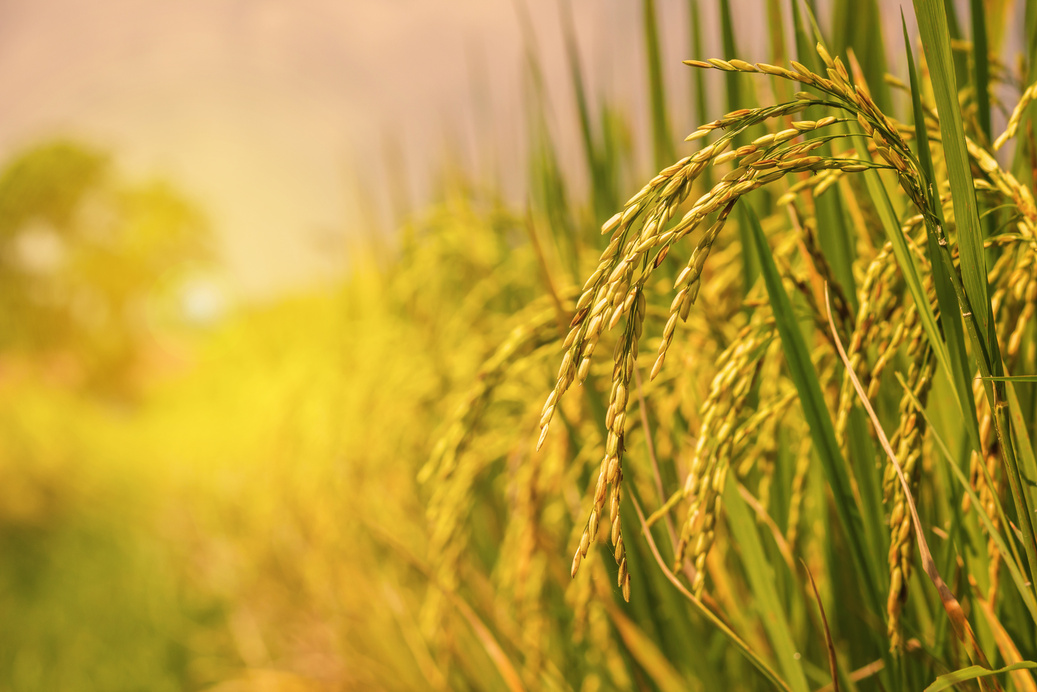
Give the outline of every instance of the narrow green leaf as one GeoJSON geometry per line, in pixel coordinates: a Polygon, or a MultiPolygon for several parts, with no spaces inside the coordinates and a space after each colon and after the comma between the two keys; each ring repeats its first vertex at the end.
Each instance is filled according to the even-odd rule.
{"type": "Polygon", "coordinates": [[[643,20],[651,106],[653,143],[656,167],[660,169],[672,162],[676,157],[670,132],[660,52],[656,13],[654,0],[642,0],[643,20]]]}
{"type": "MultiPolygon", "coordinates": [[[[705,80],[708,70],[691,69],[692,91],[695,107],[695,117],[698,123],[705,123],[709,118],[709,107],[706,95],[706,85],[705,80]]],[[[701,12],[698,0],[689,0],[688,5],[689,23],[689,33],[691,41],[691,55],[697,59],[705,59],[702,35],[701,20],[701,12]]],[[[702,173],[702,181],[706,189],[711,189],[713,185],[713,166],[708,166],[702,173]]]]}
{"type": "MultiPolygon", "coordinates": [[[[988,535],[995,541],[1016,586],[1019,595],[1026,605],[1033,619],[1037,622],[1037,602],[1031,586],[1027,584],[1021,565],[1021,560],[1014,540],[1006,540],[997,529],[986,512],[976,512],[988,535]]],[[[974,506],[981,506],[980,500],[970,481],[956,463],[945,441],[920,402],[898,372],[897,378],[906,394],[910,399],[915,408],[925,420],[927,427],[952,473],[970,499],[974,506]]],[[[1009,526],[1008,521],[999,498],[995,496],[992,501],[1002,526],[1009,526]]]]}
{"type": "Polygon", "coordinates": [[[873,554],[882,555],[888,554],[890,545],[890,536],[886,526],[886,516],[887,510],[883,501],[883,492],[882,465],[878,463],[880,451],[874,443],[866,413],[855,405],[851,410],[846,431],[849,454],[847,461],[854,469],[854,480],[860,497],[862,516],[866,533],[865,537],[873,554]]]}
{"type": "Polygon", "coordinates": [[[799,0],[791,0],[793,27],[796,45],[797,60],[809,68],[816,72],[819,59],[814,48],[814,44],[810,39],[805,29],[800,10],[799,0]]]}
{"type": "MultiPolygon", "coordinates": [[[[740,55],[735,37],[735,32],[730,0],[719,0],[720,15],[723,57],[727,59],[740,55]]],[[[753,105],[745,100],[742,91],[742,82],[743,76],[737,72],[725,72],[726,104],[729,111],[741,108],[751,107],[753,105]]],[[[745,138],[743,132],[741,138],[735,138],[735,145],[741,145],[745,138]]]]}
{"type": "Polygon", "coordinates": [[[759,264],[754,252],[751,251],[752,241],[749,228],[751,224],[745,214],[749,205],[741,205],[741,218],[738,226],[739,240],[743,249],[741,260],[744,295],[748,295],[754,286],[759,275],[759,264]]]}
{"type": "Polygon", "coordinates": [[[562,0],[559,5],[563,37],[570,74],[570,81],[572,85],[584,154],[591,184],[592,203],[594,207],[595,223],[601,223],[607,218],[614,204],[608,193],[608,175],[603,166],[603,158],[599,153],[596,145],[583,75],[584,71],[581,65],[572,11],[571,0],[562,0]]]}
{"type": "MultiPolygon", "coordinates": [[[[836,194],[826,194],[815,199],[815,205],[817,221],[817,238],[822,251],[832,270],[833,275],[848,303],[851,310],[856,312],[858,305],[856,282],[853,273],[853,265],[856,258],[855,239],[851,231],[841,196],[836,194]]],[[[831,147],[827,145],[819,150],[825,155],[831,155],[831,147]]]]}
{"type": "Polygon", "coordinates": [[[1027,425],[1013,382],[1007,382],[1006,389],[1009,406],[1009,415],[1014,444],[1018,457],[1022,479],[1022,487],[1026,490],[1028,501],[1028,507],[1037,507],[1037,457],[1035,457],[1032,441],[1029,434],[1027,425]]]}
{"type": "Polygon", "coordinates": [[[1028,65],[1028,75],[1026,83],[1032,83],[1037,77],[1037,5],[1027,2],[1025,11],[1026,33],[1026,41],[1025,45],[1029,46],[1028,65]]]}
{"type": "Polygon", "coordinates": [[[932,684],[925,688],[924,692],[938,692],[952,688],[961,682],[1009,672],[1019,670],[1037,668],[1037,662],[1023,661],[995,670],[991,670],[978,666],[972,666],[939,676],[932,684]]]}
{"type": "MultiPolygon", "coordinates": [[[[971,373],[961,319],[961,311],[952,285],[945,271],[941,271],[942,261],[938,240],[927,223],[928,250],[940,312],[940,323],[946,343],[940,341],[938,332],[933,331],[932,313],[927,300],[923,318],[923,325],[939,362],[950,381],[969,434],[973,449],[980,449],[980,437],[974,396],[971,384],[971,373]]],[[[921,92],[915,67],[914,56],[903,13],[901,12],[902,26],[907,57],[919,161],[927,196],[931,206],[942,220],[942,209],[935,197],[935,175],[921,101],[921,92]]],[[[915,294],[916,286],[912,285],[912,294],[917,305],[920,296],[915,294]]],[[[902,272],[905,265],[901,262],[902,272]]]]}
{"type": "Polygon", "coordinates": [[[901,12],[902,28],[905,45],[912,99],[912,109],[914,122],[916,130],[917,154],[924,178],[926,196],[935,209],[940,210],[935,203],[935,175],[929,143],[928,132],[925,121],[925,115],[921,102],[921,88],[915,64],[912,42],[907,30],[906,20],[902,9],[901,12]]]}
{"type": "MultiPolygon", "coordinates": [[[[857,293],[853,270],[853,264],[856,258],[855,245],[856,240],[847,221],[841,197],[837,195],[824,195],[815,199],[818,241],[838,283],[852,310],[857,310],[857,293]]],[[[801,18],[798,2],[791,3],[798,61],[815,71],[823,72],[815,46],[824,41],[810,8],[806,9],[814,37],[812,41],[801,18]]],[[[831,146],[826,144],[817,151],[821,155],[832,155],[831,146]]],[[[808,86],[803,86],[806,91],[816,91],[808,86]]],[[[840,126],[833,131],[841,131],[840,126]]]]}
{"type": "MultiPolygon", "coordinates": [[[[983,241],[972,178],[966,152],[962,121],[955,83],[950,68],[950,46],[944,5],[936,0],[914,0],[920,30],[931,70],[933,86],[940,115],[940,126],[956,221],[962,279],[958,278],[945,238],[941,236],[939,249],[945,273],[953,284],[981,375],[987,378],[1002,376],[1004,371],[994,327],[988,291],[983,241]]],[[[1037,538],[1034,531],[1031,494],[1026,490],[1005,408],[1007,384],[988,379],[984,381],[986,395],[990,404],[1020,528],[1032,578],[1037,576],[1037,538]]]]}
{"type": "MultiPolygon", "coordinates": [[[[935,0],[914,0],[940,114],[940,126],[956,221],[962,279],[958,280],[945,237],[940,237],[940,248],[945,272],[953,283],[980,373],[985,377],[1004,375],[1004,371],[995,331],[988,290],[983,241],[972,178],[966,152],[960,109],[954,80],[950,73],[950,47],[943,5],[935,0]]],[[[1032,509],[1034,502],[1019,465],[1012,429],[1006,414],[1006,383],[985,380],[984,388],[992,413],[1020,529],[1032,579],[1037,577],[1037,546],[1032,509]]]]}
{"type": "Polygon", "coordinates": [[[989,90],[989,53],[986,23],[986,15],[983,0],[971,0],[970,4],[973,40],[974,84],[980,129],[985,136],[987,147],[992,141],[989,90]]]}
{"type": "Polygon", "coordinates": [[[848,48],[852,48],[858,60],[872,97],[881,110],[890,112],[891,100],[889,88],[885,81],[887,70],[883,33],[882,14],[877,0],[837,0],[834,7],[832,22],[832,55],[845,55],[848,48]]]}
{"type": "MultiPolygon", "coordinates": [[[[979,324],[960,279],[954,269],[949,250],[945,245],[941,245],[940,250],[945,271],[952,282],[973,349],[977,354],[977,361],[987,397],[990,402],[1001,453],[1016,510],[1016,516],[1031,575],[1037,575],[1037,538],[1035,534],[1029,493],[1023,490],[1024,478],[1020,470],[1011,426],[1005,412],[1004,397],[993,387],[991,378],[995,376],[991,371],[986,346],[979,332],[979,324]]],[[[1009,407],[1015,396],[1012,383],[1004,383],[998,389],[1007,389],[1009,393],[1009,407]]]]}
{"type": "MultiPolygon", "coordinates": [[[[931,309],[923,283],[913,255],[896,219],[892,204],[877,172],[872,169],[864,173],[866,184],[888,239],[892,242],[894,254],[916,307],[924,329],[940,366],[950,379],[965,421],[975,421],[975,413],[973,409],[971,416],[957,385],[962,378],[958,375],[952,363],[948,349],[938,328],[935,316],[931,309]]],[[[975,444],[978,448],[979,435],[977,423],[969,422],[969,429],[975,428],[975,444]]],[[[954,300],[954,310],[957,310],[957,301],[954,300]]]]}
{"type": "MultiPolygon", "coordinates": [[[[702,631],[694,626],[694,616],[690,605],[666,584],[667,577],[654,567],[649,547],[642,541],[630,541],[627,545],[627,564],[634,586],[629,603],[624,603],[618,588],[613,602],[637,623],[643,634],[657,645],[662,656],[686,675],[694,675],[704,681],[720,677],[710,661],[691,664],[682,652],[706,645],[702,631]]],[[[624,493],[621,521],[624,538],[638,535],[641,531],[635,514],[627,503],[633,504],[637,491],[631,486],[629,493],[624,493]]],[[[603,559],[614,564],[611,549],[602,545],[603,559]]],[[[665,536],[660,525],[657,529],[658,536],[665,536]]]]}
{"type": "MultiPolygon", "coordinates": [[[[750,250],[751,241],[744,218],[738,225],[739,240],[743,248],[742,259],[743,292],[747,295],[755,283],[758,272],[754,255],[750,250]]],[[[721,24],[722,47],[725,59],[741,55],[736,40],[730,0],[719,0],[718,4],[721,24]]],[[[728,111],[750,107],[754,105],[743,92],[742,85],[745,76],[735,72],[724,72],[726,105],[728,111]]],[[[746,132],[740,132],[733,138],[733,146],[741,146],[749,141],[746,132]]]]}
{"type": "Polygon", "coordinates": [[[976,317],[989,357],[988,363],[995,374],[1001,374],[1001,359],[993,328],[982,233],[973,183],[966,148],[960,107],[957,96],[957,86],[954,75],[947,21],[943,3],[938,0],[914,0],[914,6],[930,71],[940,119],[940,126],[957,228],[957,237],[964,288],[976,317]]]}
{"type": "MultiPolygon", "coordinates": [[[[961,40],[965,37],[963,37],[958,19],[954,0],[942,0],[947,19],[948,34],[951,40],[961,40]]],[[[962,84],[966,82],[968,78],[968,69],[967,54],[962,51],[953,51],[952,56],[954,67],[954,73],[958,83],[962,84]]]]}
{"type": "Polygon", "coordinates": [[[778,659],[778,663],[791,688],[796,691],[806,692],[810,690],[789,624],[777,593],[773,568],[766,556],[754,520],[738,490],[737,479],[729,473],[723,492],[723,500],[732,534],[740,551],[745,573],[754,596],[756,608],[778,659]]]}
{"type": "MultiPolygon", "coordinates": [[[[767,27],[770,49],[770,63],[776,65],[785,65],[788,61],[788,57],[785,42],[786,31],[781,0],[767,0],[767,27]]],[[[777,102],[783,102],[791,99],[792,90],[789,83],[785,80],[776,80],[773,85],[777,102]]]]}
{"type": "Polygon", "coordinates": [[[738,649],[756,669],[778,689],[787,692],[792,692],[787,683],[732,629],[700,600],[694,596],[672,572],[662,558],[649,527],[647,526],[644,514],[635,492],[631,494],[630,500],[634,506],[642,529],[642,533],[660,569],[666,577],[694,608],[738,649]]]}
{"type": "Polygon", "coordinates": [[[813,6],[813,2],[805,7],[808,19],[810,20],[810,24],[813,34],[813,40],[815,44],[817,43],[826,44],[825,38],[816,19],[816,12],[813,6]]]}
{"type": "MultiPolygon", "coordinates": [[[[1026,1],[1024,18],[1026,35],[1022,46],[1027,46],[1027,73],[1022,84],[1031,84],[1037,80],[1037,3],[1026,1]]],[[[1012,165],[1012,171],[1022,184],[1034,183],[1033,176],[1035,167],[1033,163],[1035,154],[1031,140],[1027,138],[1020,138],[1015,149],[1012,165]]],[[[1020,130],[1027,131],[1037,128],[1037,109],[1030,109],[1029,114],[1025,115],[1020,130]]]]}
{"type": "MultiPolygon", "coordinates": [[[[698,0],[689,0],[688,5],[690,47],[693,58],[702,60],[706,58],[703,45],[701,11],[698,0]]],[[[703,70],[694,69],[690,71],[695,108],[695,117],[700,122],[705,122],[709,113],[706,95],[705,76],[707,72],[703,70]]]]}
{"type": "Polygon", "coordinates": [[[871,612],[880,613],[885,612],[885,598],[881,596],[875,566],[867,549],[860,507],[854,493],[849,471],[835,437],[834,427],[807,347],[760,224],[752,210],[746,209],[762,273],[791,376],[798,392],[803,412],[808,423],[814,447],[823,466],[835,499],[834,505],[851,552],[851,556],[862,583],[862,596],[868,601],[871,612]]]}
{"type": "Polygon", "coordinates": [[[687,683],[673,667],[669,660],[658,648],[654,642],[659,640],[649,636],[624,614],[617,604],[607,601],[605,606],[609,616],[626,649],[662,692],[680,692],[687,689],[687,683]]]}

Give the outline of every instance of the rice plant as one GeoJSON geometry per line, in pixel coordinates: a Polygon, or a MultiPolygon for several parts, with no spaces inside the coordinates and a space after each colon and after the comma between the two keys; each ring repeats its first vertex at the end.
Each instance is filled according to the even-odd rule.
{"type": "MultiPolygon", "coordinates": [[[[685,61],[691,69],[768,81],[779,102],[740,107],[690,132],[698,150],[664,167],[603,224],[604,248],[570,291],[554,266],[540,256],[550,295],[530,305],[481,372],[422,473],[436,488],[430,510],[436,555],[449,555],[434,593],[454,593],[473,566],[458,559],[469,538],[456,509],[479,507],[471,492],[481,473],[474,448],[499,442],[505,425],[540,428],[535,441],[511,437],[502,468],[509,508],[492,574],[521,629],[499,671],[512,687],[751,689],[1035,689],[1037,540],[1032,519],[1037,468],[1030,431],[1034,418],[1037,213],[1032,193],[1033,141],[1019,136],[1034,90],[1032,61],[1016,73],[989,55],[984,6],[972,3],[973,43],[950,37],[958,21],[942,2],[915,2],[924,60],[916,59],[905,25],[907,75],[887,76],[881,54],[833,53],[808,9],[791,6],[799,59],[780,64],[714,58],[685,61]],[[1003,134],[991,135],[992,86],[1022,85],[1003,134]],[[552,362],[557,370],[538,414],[521,406],[552,362]],[[509,425],[484,420],[500,400],[512,403],[509,425]],[[575,641],[579,654],[562,655],[546,632],[575,641]],[[911,108],[898,119],[889,107],[896,92],[911,108]],[[1015,140],[1015,162],[996,152],[1015,140]]],[[[436,617],[444,615],[439,596],[425,604],[436,617]]]]}
{"type": "Polygon", "coordinates": [[[531,148],[527,204],[518,212],[480,181],[444,173],[437,203],[410,213],[394,242],[355,251],[341,290],[245,312],[211,333],[193,333],[183,379],[149,374],[133,419],[22,376],[2,382],[4,506],[0,513],[0,547],[6,563],[0,675],[12,689],[155,689],[715,690],[1037,690],[1031,671],[1037,665],[1034,419],[1037,414],[1037,206],[1034,202],[1037,4],[1016,8],[1026,56],[1005,56],[1012,4],[916,1],[919,36],[906,32],[904,55],[886,52],[877,0],[835,1],[821,26],[804,2],[767,2],[767,61],[749,60],[735,2],[717,0],[722,59],[703,55],[705,1],[688,2],[691,38],[683,68],[699,126],[687,127],[666,73],[656,2],[641,3],[648,130],[638,139],[623,104],[596,100],[579,58],[576,21],[558,3],[588,188],[583,194],[559,153],[536,51],[528,51],[531,148]],[[637,169],[637,142],[650,146],[655,175],[637,169]],[[125,599],[102,599],[89,584],[118,584],[125,599]]]}

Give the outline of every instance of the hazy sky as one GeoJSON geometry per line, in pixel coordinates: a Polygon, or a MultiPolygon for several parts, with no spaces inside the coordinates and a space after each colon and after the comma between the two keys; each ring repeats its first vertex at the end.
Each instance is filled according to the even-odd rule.
{"type": "MultiPolygon", "coordinates": [[[[443,158],[449,140],[462,161],[519,161],[523,150],[520,107],[522,45],[514,0],[1,0],[0,5],[0,91],[5,105],[0,124],[0,159],[39,139],[64,133],[110,149],[130,176],[163,174],[204,205],[215,225],[234,289],[256,296],[341,273],[344,266],[344,233],[356,231],[358,216],[351,184],[359,178],[370,191],[384,189],[383,155],[393,139],[411,170],[411,190],[419,200],[426,171],[443,158]]],[[[635,124],[644,121],[644,56],[640,41],[640,2],[633,0],[572,0],[584,64],[594,88],[630,105],[635,124]]],[[[552,82],[556,111],[567,111],[566,74],[558,25],[558,0],[525,0],[536,25],[539,53],[552,82]]],[[[663,59],[677,102],[687,84],[686,0],[656,0],[663,32],[663,59]]],[[[740,37],[748,60],[767,58],[759,26],[761,0],[734,2],[749,34],[740,37]]],[[[688,109],[675,104],[673,125],[678,133],[693,129],[688,109]]],[[[716,32],[706,29],[707,53],[720,55],[716,32]]],[[[563,125],[560,140],[575,140],[563,125]]]]}
{"type": "MultiPolygon", "coordinates": [[[[260,293],[339,272],[343,265],[342,233],[358,220],[346,187],[358,176],[367,188],[383,186],[380,160],[390,138],[396,138],[415,175],[443,154],[446,127],[471,139],[473,66],[491,83],[493,111],[504,114],[516,103],[521,51],[515,14],[511,0],[455,0],[450,3],[414,0],[44,0],[5,0],[0,3],[0,90],[6,106],[0,124],[0,158],[49,135],[68,134],[111,149],[130,175],[160,174],[171,178],[205,206],[216,226],[233,281],[247,293],[260,293]]],[[[594,21],[586,20],[585,34],[595,36],[628,2],[596,2],[594,21]]],[[[557,17],[556,2],[531,2],[549,7],[552,22],[557,17]]],[[[591,2],[575,2],[582,16],[591,2]]]]}

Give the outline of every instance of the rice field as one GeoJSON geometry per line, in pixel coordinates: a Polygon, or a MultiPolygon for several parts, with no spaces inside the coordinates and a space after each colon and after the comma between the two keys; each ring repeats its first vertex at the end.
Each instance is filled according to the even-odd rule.
{"type": "MultiPolygon", "coordinates": [[[[162,320],[163,347],[149,346],[126,320],[117,347],[49,330],[8,344],[0,368],[0,689],[395,690],[1037,690],[1037,552],[1034,423],[1037,418],[1037,159],[1032,102],[1037,95],[1037,3],[915,1],[901,37],[883,36],[877,0],[835,1],[819,22],[813,2],[769,2],[768,63],[740,60],[737,3],[716,0],[724,54],[704,56],[693,31],[685,65],[700,123],[679,123],[660,72],[656,7],[643,0],[651,172],[640,170],[621,104],[596,104],[574,54],[579,26],[565,29],[587,186],[574,185],[553,144],[547,102],[530,92],[528,204],[515,206],[483,181],[446,173],[438,200],[407,215],[391,238],[357,233],[347,278],[336,288],[241,309],[209,327],[162,320]],[[1010,53],[1014,31],[1029,55],[1010,53]]],[[[203,262],[205,243],[185,231],[174,244],[126,242],[128,267],[170,250],[203,262]]],[[[168,228],[193,228],[190,210],[167,191],[158,196],[168,228]]],[[[78,153],[64,180],[89,180],[97,160],[78,153]]],[[[11,300],[13,334],[36,303],[11,300]]],[[[51,301],[48,315],[59,325],[64,304],[51,301]]],[[[548,69],[531,53],[529,73],[548,69]]],[[[708,3],[691,0],[693,22],[708,3]]]]}

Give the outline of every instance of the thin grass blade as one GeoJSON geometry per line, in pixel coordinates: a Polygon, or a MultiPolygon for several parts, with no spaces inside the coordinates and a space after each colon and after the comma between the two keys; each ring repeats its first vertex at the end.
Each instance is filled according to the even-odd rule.
{"type": "MultiPolygon", "coordinates": [[[[730,0],[719,0],[722,44],[725,59],[740,55],[735,36],[735,32],[730,0]]],[[[727,106],[729,111],[753,106],[751,102],[746,100],[742,87],[744,76],[736,72],[724,72],[727,106]]],[[[743,132],[740,137],[736,137],[735,143],[740,145],[745,138],[743,132]]]]}
{"type": "Polygon", "coordinates": [[[987,146],[992,140],[989,89],[990,72],[989,65],[989,53],[986,22],[986,11],[982,0],[970,0],[973,46],[974,83],[978,120],[981,132],[984,134],[987,146]]]}
{"type": "Polygon", "coordinates": [[[676,159],[670,129],[661,61],[656,9],[654,0],[642,0],[643,22],[649,82],[649,92],[651,107],[653,145],[656,168],[661,169],[676,159]]]}
{"type": "MultiPolygon", "coordinates": [[[[706,55],[703,45],[700,0],[688,0],[689,31],[691,54],[696,58],[701,59],[706,55]]],[[[691,73],[691,86],[695,111],[695,119],[702,124],[708,120],[709,107],[706,94],[706,85],[705,80],[707,72],[703,70],[693,69],[691,73]]],[[[713,167],[709,166],[702,172],[702,180],[705,188],[710,189],[713,185],[713,167]]]]}
{"type": "MultiPolygon", "coordinates": [[[[982,598],[976,598],[979,608],[992,632],[994,638],[1003,660],[1009,665],[1025,662],[1016,644],[997,615],[994,606],[988,601],[982,598]]],[[[1032,674],[1023,669],[1018,669],[1009,673],[1018,692],[1037,692],[1037,687],[1032,674]]]]}
{"type": "Polygon", "coordinates": [[[970,659],[977,660],[983,665],[988,665],[985,655],[978,643],[973,630],[959,602],[940,574],[928,546],[911,489],[901,466],[887,438],[877,415],[869,402],[868,397],[854,371],[839,338],[833,317],[827,292],[826,293],[826,304],[830,329],[838,352],[861,402],[868,414],[883,448],[896,471],[911,516],[915,541],[923,567],[939,594],[942,604],[950,619],[957,635],[965,647],[970,659]]]}
{"type": "MultiPolygon", "coordinates": [[[[973,449],[979,449],[980,437],[974,397],[971,382],[971,372],[960,315],[961,311],[952,285],[945,271],[941,271],[942,260],[937,238],[927,224],[928,249],[940,313],[940,323],[945,341],[941,341],[939,332],[935,331],[932,312],[924,293],[916,293],[921,286],[908,279],[912,294],[922,316],[924,328],[940,364],[950,381],[969,434],[973,449]],[[921,298],[925,310],[919,303],[921,298]]],[[[935,197],[935,174],[921,100],[921,91],[915,66],[913,49],[908,34],[904,15],[901,11],[902,26],[908,65],[919,162],[931,207],[940,215],[941,209],[935,197]]],[[[901,260],[902,272],[907,270],[901,260]]],[[[896,233],[902,239],[902,234],[896,233]]]]}
{"type": "Polygon", "coordinates": [[[925,688],[924,692],[939,692],[952,688],[962,682],[998,675],[1012,671],[1037,668],[1037,662],[1024,661],[993,670],[980,666],[972,666],[939,676],[934,682],[925,688]]]}
{"type": "Polygon", "coordinates": [[[754,213],[749,208],[747,213],[757,254],[791,376],[798,392],[804,415],[808,423],[814,447],[821,461],[835,497],[835,506],[854,564],[862,582],[862,596],[866,598],[872,612],[884,612],[884,600],[881,595],[875,566],[866,547],[865,532],[858,500],[854,492],[849,470],[835,437],[834,427],[807,347],[762,229],[754,213]]]}
{"type": "MultiPolygon", "coordinates": [[[[984,511],[976,514],[1005,559],[1005,563],[1021,597],[1035,622],[1037,622],[1037,601],[1023,573],[1021,560],[1014,541],[1005,539],[984,511]]],[[[910,399],[917,412],[926,420],[927,428],[933,433],[933,438],[952,473],[958,481],[974,506],[981,506],[979,498],[965,474],[958,466],[933,420],[929,417],[924,408],[898,372],[897,377],[905,393],[910,399]]],[[[1009,525],[1000,501],[995,496],[994,505],[1003,526],[1009,525]]]]}
{"type": "Polygon", "coordinates": [[[653,538],[650,529],[647,525],[643,511],[636,497],[631,496],[644,536],[659,567],[679,592],[746,657],[753,666],[759,671],[778,689],[787,692],[792,692],[788,684],[754,651],[750,648],[746,642],[700,600],[693,595],[673,573],[663,559],[653,538]]]}
{"type": "Polygon", "coordinates": [[[805,562],[801,562],[808,577],[820,615],[825,636],[826,649],[828,655],[829,667],[832,678],[831,688],[833,692],[841,692],[839,680],[839,672],[836,652],[822,600],[813,576],[805,562]]]}
{"type": "Polygon", "coordinates": [[[628,651],[650,678],[657,688],[663,692],[680,692],[688,688],[687,682],[673,667],[667,658],[659,649],[651,637],[638,627],[636,623],[627,617],[615,602],[606,602],[605,606],[610,619],[628,651]]]}
{"type": "Polygon", "coordinates": [[[884,78],[887,72],[886,57],[881,20],[882,14],[877,0],[837,0],[833,11],[832,42],[833,54],[845,54],[848,47],[852,48],[860,63],[864,77],[874,100],[881,110],[889,112],[891,104],[890,90],[884,78]]]}
{"type": "Polygon", "coordinates": [[[793,690],[806,692],[810,690],[799,655],[795,646],[791,630],[776,589],[772,566],[766,556],[753,518],[739,492],[734,478],[729,475],[723,492],[724,504],[727,514],[729,527],[740,551],[745,573],[754,596],[755,605],[776,655],[781,669],[793,690]]]}
{"type": "Polygon", "coordinates": [[[581,65],[571,4],[571,0],[562,0],[559,5],[563,37],[572,86],[577,109],[581,139],[591,184],[591,191],[596,223],[600,223],[607,217],[612,206],[612,201],[608,192],[608,179],[595,139],[583,75],[584,71],[581,65]]]}
{"type": "MultiPolygon", "coordinates": [[[[839,195],[823,195],[815,199],[818,241],[852,310],[857,311],[857,294],[853,266],[856,257],[854,236],[848,223],[842,199],[839,195]]],[[[813,42],[801,17],[798,2],[792,2],[792,13],[798,61],[816,71],[823,72],[815,46],[824,41],[814,15],[807,6],[806,11],[814,38],[813,42]]],[[[822,155],[831,155],[831,145],[825,145],[817,151],[822,155]]],[[[817,91],[804,85],[806,91],[817,91]]]]}
{"type": "Polygon", "coordinates": [[[930,72],[940,120],[940,125],[955,217],[963,284],[989,354],[989,364],[995,375],[1001,375],[1001,359],[993,328],[982,232],[973,182],[967,153],[955,78],[946,16],[943,3],[938,0],[914,0],[914,6],[930,72]]]}
{"type": "MultiPolygon", "coordinates": [[[[783,13],[781,8],[782,4],[781,0],[767,0],[767,26],[770,49],[770,58],[771,64],[782,65],[787,63],[788,57],[785,42],[785,34],[786,30],[783,13]]],[[[784,80],[779,80],[774,85],[776,99],[781,102],[789,100],[792,92],[789,83],[784,80]]]]}

